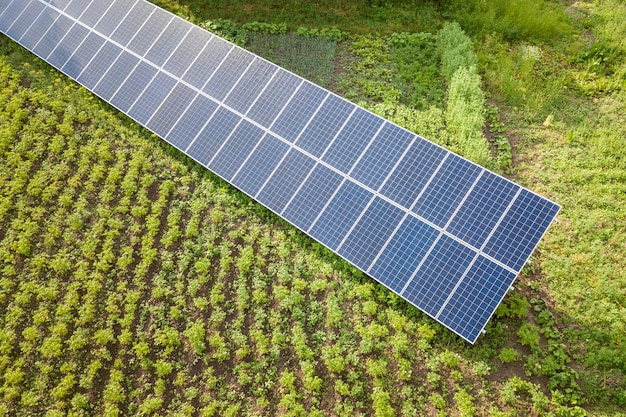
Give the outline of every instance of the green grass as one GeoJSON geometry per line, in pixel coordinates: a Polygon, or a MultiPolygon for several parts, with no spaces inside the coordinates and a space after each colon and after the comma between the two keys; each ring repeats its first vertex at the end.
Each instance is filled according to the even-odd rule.
{"type": "MultiPolygon", "coordinates": [[[[512,296],[507,297],[475,347],[471,347],[349,265],[2,36],[0,40],[0,415],[220,415],[401,415],[575,416],[584,414],[622,416],[626,402],[625,311],[626,188],[624,27],[626,7],[617,1],[563,7],[555,2],[528,1],[481,4],[520,28],[508,34],[495,19],[471,26],[467,12],[474,2],[442,4],[442,16],[435,5],[339,3],[254,2],[238,9],[233,3],[190,2],[188,9],[172,1],[162,2],[199,23],[219,16],[240,22],[263,21],[322,27],[338,26],[353,33],[423,30],[424,21],[441,22],[456,16],[465,30],[472,30],[482,78],[490,100],[488,119],[491,131],[512,139],[516,180],[564,205],[560,218],[545,237],[532,265],[523,271],[512,296]],[[554,18],[564,23],[542,37],[535,31],[554,18]],[[520,11],[554,10],[545,21],[520,11]],[[405,12],[381,20],[394,9],[405,12]]],[[[452,143],[445,116],[444,78],[435,72],[430,40],[413,49],[402,49],[385,35],[356,36],[339,43],[290,35],[263,36],[248,32],[249,47],[309,78],[318,78],[375,111],[443,145],[452,143]],[[410,56],[424,63],[425,74],[416,74],[410,56]],[[317,59],[304,59],[312,47],[321,51],[317,59]],[[424,101],[412,100],[411,91],[424,91],[424,101]],[[429,79],[436,88],[425,91],[429,79]]]]}

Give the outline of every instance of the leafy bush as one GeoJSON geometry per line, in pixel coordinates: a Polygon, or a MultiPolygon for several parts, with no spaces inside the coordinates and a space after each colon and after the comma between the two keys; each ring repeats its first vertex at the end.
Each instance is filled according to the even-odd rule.
{"type": "Polygon", "coordinates": [[[533,348],[538,346],[540,339],[539,328],[531,324],[524,322],[520,327],[518,331],[518,340],[520,344],[533,348]]]}
{"type": "Polygon", "coordinates": [[[441,54],[442,72],[445,78],[450,82],[454,74],[458,69],[463,67],[468,68],[477,65],[477,58],[473,48],[473,44],[471,40],[462,29],[457,22],[447,22],[437,34],[437,46],[441,54]]]}
{"type": "Polygon", "coordinates": [[[474,65],[470,67],[461,67],[455,72],[450,81],[446,114],[446,120],[448,129],[452,138],[450,145],[452,149],[469,159],[488,168],[493,168],[494,165],[488,143],[481,132],[485,121],[484,107],[485,97],[481,87],[481,80],[474,65]]]}
{"type": "Polygon", "coordinates": [[[248,39],[248,31],[228,19],[213,19],[200,24],[200,26],[219,36],[232,42],[240,46],[244,46],[248,39]]]}

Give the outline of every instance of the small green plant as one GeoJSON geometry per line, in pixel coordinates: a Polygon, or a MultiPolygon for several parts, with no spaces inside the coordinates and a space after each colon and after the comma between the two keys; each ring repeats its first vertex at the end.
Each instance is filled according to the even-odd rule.
{"type": "Polygon", "coordinates": [[[525,346],[532,348],[538,347],[540,339],[539,327],[526,322],[524,322],[520,327],[517,334],[519,343],[525,346]]]}
{"type": "Polygon", "coordinates": [[[513,348],[509,347],[506,347],[502,349],[498,355],[499,360],[504,364],[513,362],[519,360],[521,356],[520,355],[518,351],[513,348]]]}

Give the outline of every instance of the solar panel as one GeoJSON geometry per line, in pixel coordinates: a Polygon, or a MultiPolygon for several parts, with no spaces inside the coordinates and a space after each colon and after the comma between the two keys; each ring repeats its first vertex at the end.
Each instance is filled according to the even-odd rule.
{"type": "Polygon", "coordinates": [[[0,12],[0,31],[19,43],[197,161],[279,215],[466,340],[473,344],[559,211],[556,204],[434,144],[172,14],[142,0],[10,0],[0,12]]]}

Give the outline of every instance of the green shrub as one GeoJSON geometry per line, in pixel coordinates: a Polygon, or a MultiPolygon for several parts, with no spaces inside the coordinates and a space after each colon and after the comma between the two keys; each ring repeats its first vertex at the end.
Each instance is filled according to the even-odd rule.
{"type": "Polygon", "coordinates": [[[539,328],[526,322],[520,326],[520,328],[518,331],[518,340],[520,344],[533,348],[538,346],[540,339],[539,328]]]}
{"type": "Polygon", "coordinates": [[[448,93],[448,101],[445,115],[448,129],[452,139],[450,145],[452,149],[467,158],[479,164],[492,169],[494,165],[487,140],[483,136],[482,129],[485,122],[485,114],[484,107],[485,97],[481,87],[481,80],[475,66],[459,68],[454,74],[450,82],[448,93]]]}
{"type": "Polygon", "coordinates": [[[508,363],[516,361],[520,359],[520,355],[518,351],[513,348],[509,347],[506,347],[501,350],[499,355],[498,356],[498,357],[502,363],[508,363]]]}
{"type": "Polygon", "coordinates": [[[473,44],[471,40],[462,29],[457,22],[447,22],[437,35],[437,44],[441,57],[442,72],[445,78],[450,82],[454,74],[458,69],[463,67],[468,68],[477,65],[477,58],[473,48],[473,44]]]}

